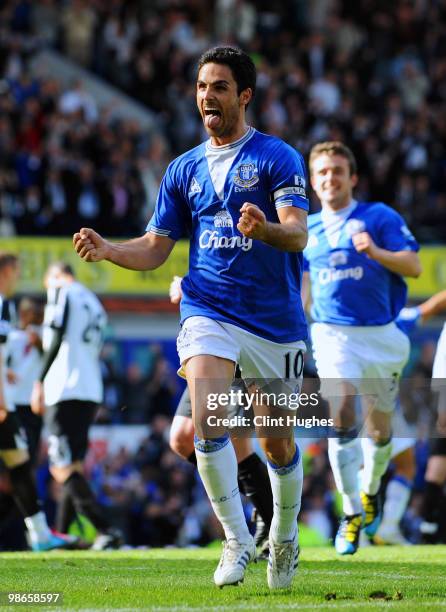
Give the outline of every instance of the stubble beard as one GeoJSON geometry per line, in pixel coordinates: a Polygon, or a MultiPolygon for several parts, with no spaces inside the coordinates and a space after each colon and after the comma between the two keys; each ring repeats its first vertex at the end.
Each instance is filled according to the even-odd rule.
{"type": "Polygon", "coordinates": [[[204,124],[206,131],[210,137],[217,138],[231,138],[235,134],[237,130],[238,116],[239,110],[237,106],[237,110],[230,109],[226,114],[221,116],[222,124],[217,130],[213,130],[208,128],[204,122],[204,124]]]}

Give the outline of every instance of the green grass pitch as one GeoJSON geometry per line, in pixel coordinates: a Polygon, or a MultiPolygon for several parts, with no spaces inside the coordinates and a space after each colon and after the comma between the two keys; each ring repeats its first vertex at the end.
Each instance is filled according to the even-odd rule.
{"type": "Polygon", "coordinates": [[[244,584],[237,587],[216,588],[211,580],[220,552],[216,549],[156,549],[145,551],[113,551],[101,553],[75,551],[69,552],[56,551],[48,554],[18,553],[0,553],[0,590],[2,594],[2,610],[117,610],[129,612],[140,610],[185,611],[195,612],[213,610],[224,612],[250,610],[377,610],[424,611],[446,610],[446,546],[428,546],[398,547],[365,547],[353,557],[338,558],[332,548],[306,548],[302,551],[300,565],[292,590],[287,592],[270,592],[266,583],[266,561],[248,566],[244,584]],[[63,592],[63,605],[5,605],[5,592],[63,592]]]}

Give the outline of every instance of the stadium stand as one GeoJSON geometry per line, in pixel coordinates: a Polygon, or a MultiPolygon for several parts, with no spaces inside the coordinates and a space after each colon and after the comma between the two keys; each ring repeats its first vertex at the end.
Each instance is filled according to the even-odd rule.
{"type": "Polygon", "coordinates": [[[68,209],[75,228],[83,220],[95,221],[95,227],[109,234],[132,234],[147,219],[162,172],[170,158],[199,142],[203,136],[201,123],[195,110],[194,91],[188,84],[198,53],[211,44],[221,42],[241,43],[254,57],[259,71],[258,91],[250,119],[259,129],[276,134],[306,153],[316,140],[342,140],[353,148],[364,176],[358,189],[363,198],[390,202],[402,213],[424,243],[441,240],[446,217],[446,200],[441,188],[445,178],[446,106],[446,35],[444,2],[356,2],[354,7],[332,0],[320,0],[309,3],[296,0],[278,2],[274,11],[265,2],[187,0],[182,1],[90,3],[81,0],[1,3],[2,36],[1,135],[4,151],[0,167],[4,192],[2,232],[70,234],[73,228],[60,220],[68,209]],[[28,59],[45,46],[56,48],[72,60],[115,85],[155,113],[160,132],[141,131],[133,121],[115,122],[95,108],[95,101],[78,91],[84,102],[70,106],[76,91],[64,91],[52,80],[34,81],[27,72],[28,59]],[[113,208],[111,221],[103,212],[113,208]]]}

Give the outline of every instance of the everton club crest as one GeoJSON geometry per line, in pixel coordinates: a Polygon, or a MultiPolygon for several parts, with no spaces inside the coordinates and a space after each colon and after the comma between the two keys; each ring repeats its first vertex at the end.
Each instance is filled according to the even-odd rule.
{"type": "Polygon", "coordinates": [[[248,189],[255,185],[259,181],[258,170],[254,163],[246,163],[238,166],[235,173],[234,179],[234,183],[239,187],[246,189],[248,189]]]}

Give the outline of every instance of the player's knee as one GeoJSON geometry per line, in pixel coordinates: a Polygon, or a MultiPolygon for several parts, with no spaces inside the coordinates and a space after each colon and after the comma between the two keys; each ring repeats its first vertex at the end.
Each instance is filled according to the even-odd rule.
{"type": "Polygon", "coordinates": [[[354,397],[349,395],[347,396],[340,397],[335,401],[331,401],[331,411],[334,417],[335,428],[344,430],[348,430],[354,427],[356,423],[356,413],[354,397]]]}
{"type": "Polygon", "coordinates": [[[67,466],[63,466],[50,465],[50,472],[56,482],[62,484],[75,472],[80,472],[78,464],[71,464],[67,466]]]}
{"type": "Polygon", "coordinates": [[[391,439],[391,433],[390,429],[378,430],[373,430],[373,429],[368,432],[368,437],[378,446],[383,446],[388,443],[391,439]]]}
{"type": "Polygon", "coordinates": [[[376,445],[384,445],[388,443],[391,438],[392,432],[392,419],[390,413],[377,410],[372,410],[368,416],[367,427],[367,435],[376,445]]]}
{"type": "Polygon", "coordinates": [[[178,434],[174,436],[171,436],[169,442],[171,450],[182,458],[187,459],[193,451],[194,447],[193,442],[190,445],[190,441],[181,435],[178,434]]]}
{"type": "Polygon", "coordinates": [[[194,431],[191,419],[187,419],[190,421],[190,426],[177,427],[172,424],[169,439],[169,443],[171,450],[181,457],[187,459],[194,451],[194,431]]]}
{"type": "Polygon", "coordinates": [[[415,477],[416,469],[415,460],[413,451],[413,447],[404,451],[392,459],[395,469],[395,474],[403,477],[409,481],[413,481],[415,477]]]}
{"type": "Polygon", "coordinates": [[[261,441],[262,448],[269,462],[278,466],[284,466],[290,464],[296,452],[296,446],[294,440],[290,438],[289,439],[277,438],[263,438],[261,441]]]}

